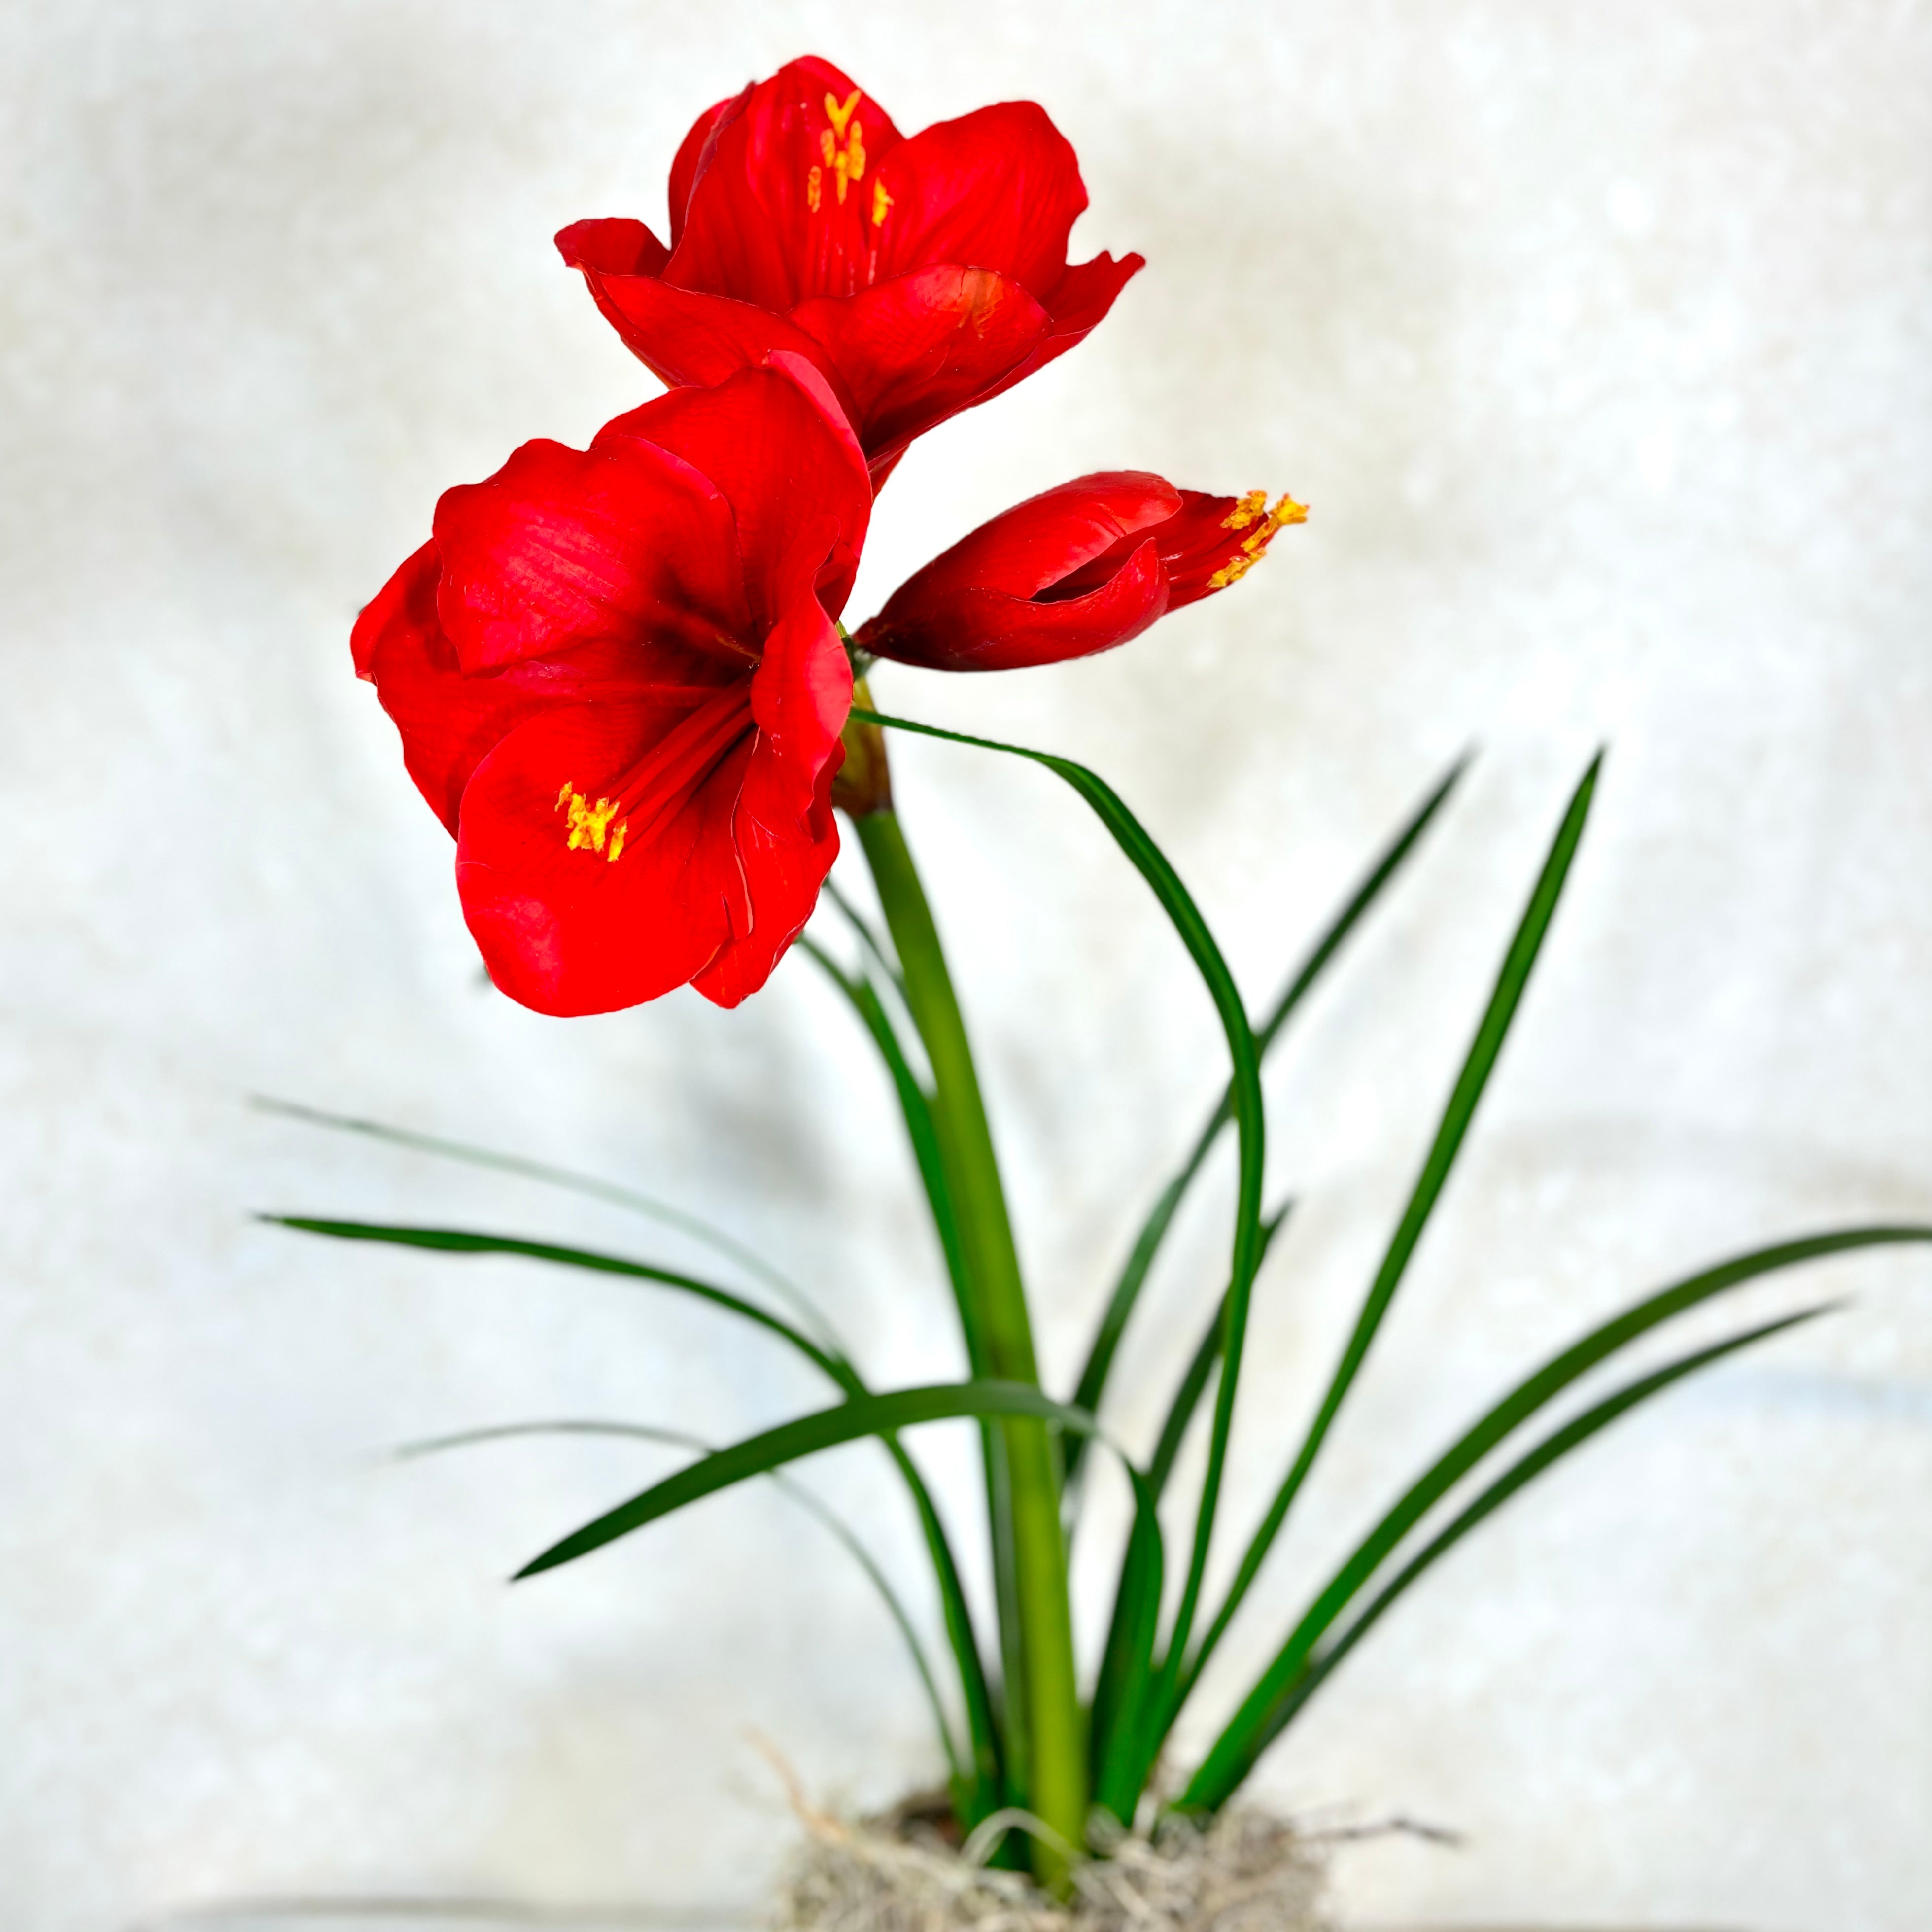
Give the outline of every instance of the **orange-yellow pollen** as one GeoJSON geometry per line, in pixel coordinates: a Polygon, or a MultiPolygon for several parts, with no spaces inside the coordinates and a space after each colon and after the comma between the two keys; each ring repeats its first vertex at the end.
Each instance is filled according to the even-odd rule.
{"type": "Polygon", "coordinates": [[[872,214],[872,223],[875,226],[883,225],[887,212],[893,204],[893,198],[887,191],[883,180],[875,179],[872,214]]]}
{"type": "MultiPolygon", "coordinates": [[[[856,88],[842,104],[829,91],[824,98],[824,106],[831,125],[820,132],[820,148],[825,166],[834,171],[837,202],[843,206],[850,184],[864,178],[866,158],[863,142],[863,124],[854,118],[862,93],[856,88]]],[[[822,200],[822,174],[814,165],[807,177],[807,200],[812,212],[817,212],[822,200]]],[[[875,224],[883,220],[883,213],[875,195],[873,218],[875,224]]]]}
{"type": "Polygon", "coordinates": [[[593,806],[566,780],[558,796],[556,809],[567,813],[567,850],[586,849],[605,856],[608,862],[615,863],[622,850],[628,826],[628,819],[618,819],[614,826],[611,823],[620,807],[617,801],[600,796],[593,806]]]}
{"type": "Polygon", "coordinates": [[[1258,561],[1277,531],[1286,526],[1306,523],[1309,508],[1285,492],[1270,510],[1264,490],[1246,494],[1222,521],[1222,528],[1231,530],[1251,530],[1243,540],[1238,552],[1208,578],[1208,590],[1216,592],[1238,580],[1258,561]]]}

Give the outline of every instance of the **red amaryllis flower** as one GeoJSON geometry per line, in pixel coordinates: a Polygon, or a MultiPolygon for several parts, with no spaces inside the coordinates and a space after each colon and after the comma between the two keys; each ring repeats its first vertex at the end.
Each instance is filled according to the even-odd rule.
{"type": "Polygon", "coordinates": [[[710,383],[780,347],[808,356],[831,379],[880,482],[912,439],[959,410],[989,398],[1072,346],[1105,316],[1142,256],[1067,264],[1067,235],[1088,200],[1072,148],[1036,104],[1001,103],[903,138],[880,106],[829,62],[806,58],[701,116],[676,153],[670,180],[670,247],[633,219],[581,221],[560,232],[556,244],[630,349],[668,384],[710,383]]]}
{"type": "Polygon", "coordinates": [[[1281,526],[1306,520],[1306,508],[1284,494],[1270,509],[1265,491],[1236,499],[1180,490],[1149,472],[1118,472],[1084,476],[1025,501],[988,521],[908,579],[853,640],[872,655],[947,670],[1006,670],[1052,662],[1106,650],[1142,633],[1164,614],[1227,587],[1258,562],[1281,526]]]}
{"type": "Polygon", "coordinates": [[[851,697],[850,667],[832,620],[849,593],[872,500],[864,458],[823,380],[810,365],[782,353],[714,388],[678,390],[608,424],[585,453],[547,440],[525,444],[487,482],[448,490],[436,505],[431,540],[401,566],[355,626],[354,661],[400,730],[408,771],[458,842],[457,875],[464,914],[496,985],[524,1005],[556,1016],[608,1011],[646,1000],[686,982],[724,1006],[758,989],[806,920],[838,847],[829,797],[851,697]]]}

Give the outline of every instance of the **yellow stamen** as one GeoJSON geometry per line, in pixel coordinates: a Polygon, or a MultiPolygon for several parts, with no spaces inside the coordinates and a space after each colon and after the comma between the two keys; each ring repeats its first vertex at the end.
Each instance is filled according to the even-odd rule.
{"type": "Polygon", "coordinates": [[[882,180],[875,180],[872,215],[873,226],[882,225],[888,210],[893,204],[893,197],[888,193],[882,180]]]}
{"type": "Polygon", "coordinates": [[[556,809],[567,813],[567,850],[588,849],[607,856],[608,861],[614,863],[622,848],[628,820],[618,820],[614,828],[610,824],[619,808],[618,801],[601,796],[592,806],[584,795],[578,792],[571,782],[566,781],[558,795],[556,809]]]}
{"type": "Polygon", "coordinates": [[[842,106],[830,92],[826,94],[824,102],[824,108],[832,124],[832,131],[837,138],[843,140],[846,129],[861,97],[861,90],[855,88],[842,106]]]}
{"type": "Polygon", "coordinates": [[[1208,578],[1208,590],[1216,592],[1237,581],[1260,560],[1275,534],[1284,526],[1306,522],[1309,509],[1285,492],[1270,510],[1265,491],[1249,492],[1222,521],[1222,528],[1236,531],[1256,526],[1240,544],[1240,550],[1208,578]]]}
{"type": "MultiPolygon", "coordinates": [[[[825,166],[834,171],[837,201],[843,206],[850,184],[863,179],[866,160],[863,142],[863,124],[854,118],[861,94],[856,88],[842,105],[828,92],[823,103],[832,125],[820,130],[819,146],[825,166]]],[[[807,178],[807,199],[812,212],[818,212],[822,196],[820,170],[814,165],[807,178]]],[[[874,223],[883,220],[883,212],[875,197],[874,223]]]]}

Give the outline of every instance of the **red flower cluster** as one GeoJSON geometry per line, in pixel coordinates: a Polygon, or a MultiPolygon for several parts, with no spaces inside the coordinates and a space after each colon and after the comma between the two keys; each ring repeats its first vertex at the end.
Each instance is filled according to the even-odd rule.
{"type": "MultiPolygon", "coordinates": [[[[628,1006],[686,983],[726,1006],[758,989],[808,917],[838,848],[831,801],[853,691],[850,662],[837,627],[864,544],[872,496],[914,436],[1015,383],[1076,343],[1105,314],[1142,258],[1067,265],[1066,238],[1087,199],[1072,150],[1035,104],[1003,104],[903,138],[879,106],[829,64],[808,58],[700,116],[673,162],[670,246],[633,220],[580,222],[557,238],[608,320],[672,392],[606,424],[586,452],[536,441],[484,482],[444,494],[428,542],[404,564],[355,626],[354,659],[400,730],[407,770],[458,842],[458,880],[465,915],[496,986],[538,1011],[576,1015],[628,1006]]],[[[1083,476],[1005,512],[914,574],[853,640],[869,654],[949,670],[1010,669],[1103,651],[1244,574],[1300,506],[1184,492],[1144,472],[1083,476]]]]}

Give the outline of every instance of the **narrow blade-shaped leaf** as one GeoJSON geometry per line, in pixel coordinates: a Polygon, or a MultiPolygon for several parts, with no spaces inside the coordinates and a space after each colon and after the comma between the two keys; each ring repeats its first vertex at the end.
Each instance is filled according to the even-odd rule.
{"type": "MultiPolygon", "coordinates": [[[[963,1796],[972,1780],[958,1750],[930,1661],[910,1612],[868,1546],[845,1520],[808,1487],[781,1471],[772,1471],[769,1478],[781,1491],[815,1517],[842,1544],[866,1574],[898,1629],[925,1691],[956,1792],[963,1796]]],[[[404,1444],[394,1453],[398,1460],[412,1460],[465,1448],[522,1438],[563,1436],[636,1439],[702,1454],[714,1453],[712,1445],[688,1432],[648,1425],[604,1420],[570,1419],[537,1420],[482,1427],[404,1444]]]]}
{"type": "Polygon", "coordinates": [[[1333,1668],[1404,1592],[1465,1534],[1535,1477],[1630,1409],[1694,1371],[1758,1341],[1814,1318],[1838,1304],[1826,1304],[1764,1324],[1688,1355],[1622,1388],[1555,1432],[1504,1472],[1406,1564],[1325,1653],[1313,1654],[1319,1630],[1298,1631],[1228,1726],[1188,1785],[1176,1808],[1196,1810],[1217,1810],[1238,1788],[1267,1748],[1303,1706],[1333,1668]]]}
{"type": "MultiPolygon", "coordinates": [[[[1220,1355],[1225,1328],[1226,1290],[1173,1396],[1148,1469],[1148,1481],[1156,1498],[1162,1493],[1202,1396],[1220,1355]]],[[[1292,1209],[1289,1202],[1263,1223],[1261,1261],[1264,1262],[1276,1236],[1292,1209]]]]}
{"type": "Polygon", "coordinates": [[[968,1280],[956,1208],[945,1170],[928,1095],[914,1072],[896,1029],[873,987],[848,974],[824,950],[807,936],[797,943],[848,1000],[875,1044],[892,1081],[916,1165],[926,1197],[957,1308],[970,1365],[975,1375],[985,1372],[985,1349],[974,1300],[968,1280]]]}
{"type": "Polygon", "coordinates": [[[1238,1181],[1221,1373],[1188,1570],[1177,1612],[1176,1644],[1184,1646],[1200,1592],[1212,1538],[1244,1344],[1248,1309],[1261,1242],[1261,1196],[1264,1154],[1264,1127],[1257,1049],[1240,993],[1207,922],[1165,854],[1109,784],[1084,766],[1054,754],[855,709],[851,715],[864,721],[1025,759],[1055,773],[1082,797],[1148,883],[1196,967],[1221,1021],[1229,1051],[1233,1108],[1239,1144],[1238,1181]]]}
{"type": "Polygon", "coordinates": [[[1591,762],[1571,797],[1534,890],[1508,947],[1488,1004],[1465,1059],[1423,1166],[1324,1397],[1297,1456],[1245,1552],[1226,1598],[1193,1657],[1184,1663],[1171,1654],[1169,1666],[1179,1671],[1162,1717],[1163,1734],[1233,1617],[1274,1540],[1372,1342],[1448,1179],[1509,1031],[1552,919],[1586,823],[1603,758],[1601,752],[1591,762]]]}
{"type": "MultiPolygon", "coordinates": [[[[1178,1170],[1166,1184],[1140,1228],[1100,1321],[1072,1400],[1078,1406],[1098,1412],[1122,1336],[1178,1209],[1223,1130],[1233,1118],[1234,1097],[1232,1083],[1199,1132],[1178,1170]]],[[[1467,770],[1468,754],[1456,762],[1391,841],[1318,938],[1255,1032],[1258,1053],[1264,1058],[1302,1002],[1360,922],[1406,860],[1467,770]]],[[[1068,1444],[1066,1479],[1070,1494],[1077,1498],[1076,1479],[1084,1458],[1084,1440],[1068,1444]]]]}
{"type": "Polygon", "coordinates": [[[1097,1427],[1090,1415],[1052,1400],[1032,1384],[986,1380],[926,1387],[860,1396],[775,1427],[704,1457],[595,1520],[545,1550],[517,1574],[519,1579],[559,1567],[722,1490],[813,1454],[848,1442],[956,1418],[1026,1417],[1087,1433],[1097,1427]]]}
{"type": "Polygon", "coordinates": [[[506,1173],[616,1205],[678,1230],[740,1265],[789,1304],[832,1353],[844,1352],[834,1328],[806,1292],[748,1246],[704,1219],[636,1189],[536,1160],[269,1096],[257,1096],[250,1103],[259,1111],[337,1131],[350,1132],[436,1157],[506,1173]]]}
{"type": "MultiPolygon", "coordinates": [[[[771,1312],[714,1284],[624,1257],[466,1231],[427,1228],[296,1216],[264,1216],[266,1221],[337,1238],[376,1242],[460,1254],[503,1254],[550,1262],[641,1280],[688,1294],[738,1314],[788,1342],[842,1390],[859,1396],[871,1393],[851,1364],[822,1349],[812,1338],[771,1312]]],[[[1000,1751],[990,1694],[964,1588],[944,1526],[922,1475],[901,1444],[887,1431],[884,1440],[913,1501],[934,1568],[973,1734],[975,1763],[987,1788],[982,1802],[989,1808],[996,1803],[1000,1751]]]]}
{"type": "Polygon", "coordinates": [[[264,1222],[338,1239],[388,1244],[456,1254],[516,1256],[644,1281],[697,1298],[732,1312],[786,1340],[842,1388],[851,1382],[850,1366],[796,1326],[744,1297],[694,1276],[606,1252],[464,1230],[266,1214],[257,1217],[264,1222]]]}

